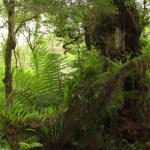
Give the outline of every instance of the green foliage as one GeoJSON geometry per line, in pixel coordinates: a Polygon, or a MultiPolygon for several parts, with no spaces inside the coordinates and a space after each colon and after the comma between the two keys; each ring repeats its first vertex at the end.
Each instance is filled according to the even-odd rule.
{"type": "MultiPolygon", "coordinates": [[[[134,92],[123,92],[121,82],[119,86],[119,89],[112,93],[109,98],[103,99],[101,91],[106,84],[123,65],[121,61],[116,60],[114,61],[102,56],[93,46],[90,51],[87,50],[83,35],[85,36],[85,26],[91,26],[89,33],[92,41],[92,28],[101,23],[108,18],[112,19],[113,17],[118,15],[118,11],[114,5],[112,0],[59,0],[25,0],[17,0],[15,8],[15,28],[22,26],[20,32],[16,34],[18,39],[17,43],[21,42],[18,36],[25,35],[29,45],[19,49],[17,44],[17,49],[13,51],[17,57],[13,56],[12,61],[13,90],[14,96],[7,102],[5,98],[5,89],[3,81],[5,70],[3,60],[3,52],[0,50],[0,149],[10,150],[9,143],[10,145],[9,137],[15,134],[19,139],[20,150],[41,149],[47,149],[59,146],[59,144],[67,144],[76,149],[86,149],[85,147],[91,143],[95,146],[95,141],[105,150],[117,150],[120,145],[123,150],[143,150],[143,145],[135,144],[130,144],[126,141],[118,144],[115,136],[112,130],[118,114],[118,110],[122,109],[125,97],[134,92]],[[65,124],[67,127],[66,133],[64,133],[64,139],[72,133],[72,137],[66,141],[60,141],[62,132],[65,128],[65,124]],[[65,50],[61,46],[79,36],[79,40],[71,42],[65,50]],[[35,16],[33,20],[29,23],[23,21],[35,16]],[[55,45],[53,49],[50,48],[50,41],[55,45]],[[59,47],[63,52],[55,52],[59,47]],[[100,100],[105,102],[99,107],[100,100]],[[57,39],[54,33],[61,38],[57,39]],[[16,62],[21,65],[16,67],[16,62]],[[60,48],[56,43],[61,44],[60,48]],[[92,136],[96,133],[95,139],[92,136]],[[101,135],[100,139],[96,135],[101,135]],[[70,123],[66,125],[67,120],[70,123]],[[8,133],[16,130],[11,134],[8,133]],[[61,54],[65,51],[65,55],[61,54]],[[74,104],[76,104],[74,111],[74,104]]],[[[150,49],[149,27],[146,27],[141,38],[143,49],[143,56],[150,57],[150,49]]],[[[147,12],[137,8],[137,13],[135,18],[139,16],[145,18],[138,22],[143,28],[146,24],[148,19],[146,16],[147,12]]],[[[144,97],[142,97],[144,108],[143,113],[147,112],[149,97],[149,93],[144,97]]],[[[129,6],[137,7],[135,0],[126,0],[124,5],[129,6]]],[[[98,30],[106,30],[101,32],[105,35],[98,35],[105,39],[109,26],[102,24],[105,27],[98,30]]],[[[116,46],[115,38],[109,37],[111,45],[116,46]]],[[[127,63],[132,59],[130,54],[127,55],[127,63]]],[[[147,69],[147,80],[150,81],[150,73],[147,69]]],[[[6,9],[2,13],[4,21],[6,16],[6,9]]],[[[117,16],[112,22],[118,23],[117,16]]],[[[106,89],[103,94],[114,89],[106,89]]],[[[131,68],[130,76],[133,73],[131,68]]],[[[103,42],[107,45],[107,41],[103,42]]],[[[0,1],[0,7],[2,5],[0,1]]]]}
{"type": "Polygon", "coordinates": [[[117,111],[122,108],[122,107],[124,103],[124,95],[123,91],[117,91],[119,92],[115,93],[109,101],[106,107],[106,111],[108,115],[112,118],[115,116],[117,116],[117,111]]]}
{"type": "Polygon", "coordinates": [[[143,55],[149,57],[150,55],[149,49],[150,47],[150,36],[149,35],[150,31],[150,27],[148,26],[146,27],[145,27],[141,37],[141,39],[143,46],[143,55]]]}
{"type": "Polygon", "coordinates": [[[126,141],[124,141],[125,143],[123,147],[123,150],[144,150],[144,148],[145,150],[144,145],[140,144],[130,144],[126,141]]]}
{"type": "Polygon", "coordinates": [[[26,72],[22,70],[17,70],[14,77],[15,81],[15,85],[16,93],[17,93],[16,98],[24,103],[32,104],[33,107],[36,103],[36,107],[40,108],[50,106],[58,106],[63,100],[63,88],[65,83],[63,79],[64,79],[64,75],[62,72],[67,66],[67,65],[64,58],[56,54],[51,54],[48,52],[43,52],[42,50],[37,52],[37,56],[38,66],[34,65],[32,66],[34,70],[26,72]]]}
{"type": "Polygon", "coordinates": [[[28,150],[36,148],[42,148],[44,146],[40,143],[36,142],[28,144],[29,143],[21,142],[20,145],[20,149],[23,150],[28,150]]]}

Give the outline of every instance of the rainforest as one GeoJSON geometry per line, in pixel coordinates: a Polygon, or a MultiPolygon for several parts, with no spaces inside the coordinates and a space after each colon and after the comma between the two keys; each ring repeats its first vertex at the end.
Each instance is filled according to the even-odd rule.
{"type": "Polygon", "coordinates": [[[150,0],[0,0],[0,150],[150,150],[150,0]]]}

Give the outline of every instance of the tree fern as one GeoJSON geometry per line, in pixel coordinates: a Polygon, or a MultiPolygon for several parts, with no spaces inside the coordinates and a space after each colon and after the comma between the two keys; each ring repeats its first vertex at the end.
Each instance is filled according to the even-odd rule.
{"type": "Polygon", "coordinates": [[[62,102],[63,98],[63,89],[65,81],[63,80],[64,78],[64,74],[62,71],[67,65],[65,58],[59,55],[49,53],[48,51],[44,52],[39,51],[37,52],[39,57],[38,62],[38,73],[37,70],[37,66],[35,70],[34,64],[31,65],[33,69],[29,72],[17,71],[14,78],[15,82],[15,89],[17,94],[16,97],[19,100],[25,103],[32,104],[32,106],[35,105],[38,107],[46,107],[51,105],[56,106],[57,106],[62,102]]]}

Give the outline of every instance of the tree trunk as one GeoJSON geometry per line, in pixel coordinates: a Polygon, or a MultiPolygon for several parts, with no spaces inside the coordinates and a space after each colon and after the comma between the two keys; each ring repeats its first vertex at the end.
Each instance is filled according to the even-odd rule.
{"type": "Polygon", "coordinates": [[[8,141],[10,145],[11,150],[20,150],[19,144],[19,140],[17,136],[18,135],[11,135],[8,137],[8,141]]]}
{"type": "MultiPolygon", "coordinates": [[[[126,6],[126,0],[122,1],[118,0],[113,0],[113,4],[116,6],[118,13],[116,16],[104,16],[104,18],[109,18],[111,19],[104,20],[98,24],[96,24],[95,28],[92,35],[92,39],[94,39],[95,43],[92,43],[93,41],[87,43],[93,44],[96,48],[101,50],[102,55],[106,57],[108,57],[112,60],[116,60],[118,59],[125,63],[127,58],[124,57],[124,55],[128,56],[131,55],[131,59],[140,55],[141,55],[141,50],[140,37],[142,30],[142,24],[140,24],[140,21],[138,11],[136,8],[135,4],[126,6]],[[117,27],[122,32],[124,37],[122,38],[124,41],[122,46],[118,48],[116,47],[111,47],[111,45],[109,45],[102,39],[106,39],[112,36],[114,31],[114,34],[117,27]],[[103,33],[105,25],[106,27],[107,25],[107,29],[106,33],[103,33]]],[[[142,68],[141,67],[141,71],[135,71],[134,74],[128,75],[129,76],[122,80],[124,80],[123,91],[132,93],[130,92],[136,91],[135,95],[130,96],[126,96],[124,99],[124,105],[122,110],[120,110],[119,114],[118,125],[119,131],[117,132],[121,132],[123,133],[119,133],[123,139],[124,138],[130,142],[135,143],[138,139],[140,135],[139,128],[138,128],[141,122],[141,117],[140,119],[139,113],[140,103],[144,100],[144,96],[148,90],[148,86],[147,86],[145,78],[146,78],[146,69],[142,68]],[[125,125],[126,123],[126,128],[124,129],[125,125]],[[135,135],[131,134],[133,133],[135,133],[135,135]],[[130,131],[131,135],[128,132],[130,131]],[[129,129],[129,125],[130,123],[130,127],[129,129]]],[[[85,32],[89,32],[86,28],[85,32]]],[[[85,36],[89,34],[87,33],[86,33],[85,36]]],[[[89,45],[86,46],[89,47],[89,45]]]]}
{"type": "Polygon", "coordinates": [[[15,20],[14,22],[15,14],[15,2],[14,0],[6,1],[8,0],[3,0],[3,2],[7,11],[8,17],[8,36],[6,45],[5,56],[5,75],[4,82],[5,86],[6,98],[7,99],[9,95],[12,91],[12,66],[11,62],[12,58],[12,51],[15,50],[16,45],[15,32],[15,20]]]}
{"type": "MultiPolygon", "coordinates": [[[[15,0],[3,0],[4,5],[7,11],[8,19],[8,34],[6,46],[5,53],[5,79],[4,77],[5,90],[6,104],[9,105],[5,107],[8,107],[11,103],[11,99],[8,103],[9,96],[11,95],[12,91],[12,51],[15,50],[16,44],[15,24],[15,0]]],[[[14,134],[9,135],[8,140],[9,143],[12,150],[19,150],[19,141],[17,135],[13,133],[14,134]]],[[[7,123],[3,125],[6,127],[7,127],[7,123]]]]}
{"type": "MultiPolygon", "coordinates": [[[[128,93],[132,93],[135,92],[135,94],[132,94],[124,97],[124,105],[122,109],[119,113],[118,124],[118,128],[117,126],[118,133],[121,137],[126,139],[128,142],[133,143],[138,142],[140,139],[140,124],[142,120],[141,119],[139,113],[139,103],[143,101],[143,97],[148,90],[147,87],[145,80],[146,74],[146,69],[142,68],[141,72],[136,71],[132,74],[125,78],[124,83],[124,88],[123,86],[124,91],[128,93]]],[[[114,2],[119,12],[119,17],[120,27],[122,31],[125,31],[125,49],[128,55],[131,54],[131,59],[140,55],[141,53],[140,37],[141,31],[139,20],[138,13],[134,6],[128,6],[128,8],[125,4],[125,1],[122,1],[114,0],[114,2]]]]}

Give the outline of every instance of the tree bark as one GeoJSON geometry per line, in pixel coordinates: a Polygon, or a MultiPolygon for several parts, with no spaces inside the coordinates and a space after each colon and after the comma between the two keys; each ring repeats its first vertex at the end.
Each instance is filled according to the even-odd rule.
{"type": "Polygon", "coordinates": [[[19,140],[17,135],[11,135],[8,137],[8,141],[10,145],[11,150],[20,150],[19,144],[19,140]]]}
{"type": "MultiPolygon", "coordinates": [[[[98,23],[95,25],[95,29],[93,30],[92,39],[94,39],[95,43],[92,42],[94,41],[87,42],[91,44],[89,45],[94,45],[98,50],[101,50],[102,55],[116,61],[119,58],[122,62],[126,62],[129,55],[131,56],[130,60],[136,57],[141,55],[141,48],[140,37],[142,30],[143,23],[142,25],[139,17],[139,13],[136,7],[136,1],[133,5],[129,4],[126,4],[127,0],[113,0],[113,4],[118,9],[115,9],[119,12],[114,16],[110,16],[104,15],[104,19],[100,18],[102,21],[98,23]],[[119,49],[115,47],[113,47],[103,40],[113,36],[113,33],[115,33],[116,28],[120,28],[119,29],[123,34],[123,44],[119,49]],[[106,33],[105,31],[105,27],[107,27],[106,33]],[[106,17],[111,19],[105,19],[106,17]]],[[[121,80],[125,83],[122,87],[125,92],[130,92],[136,91],[136,92],[135,96],[125,96],[124,99],[124,104],[123,109],[120,110],[119,115],[119,119],[122,120],[126,119],[125,122],[121,122],[121,126],[119,120],[118,121],[118,128],[123,128],[125,123],[129,123],[129,121],[132,122],[132,125],[136,124],[136,125],[140,124],[141,120],[140,116],[139,115],[140,102],[144,101],[144,96],[148,90],[148,87],[146,83],[146,68],[143,67],[143,68],[140,73],[135,70],[134,74],[129,74],[126,78],[121,80]]],[[[135,136],[139,136],[139,131],[137,131],[137,129],[133,127],[131,131],[129,132],[133,133],[135,129],[136,134],[134,135],[129,135],[130,137],[125,138],[129,128],[127,127],[123,132],[122,138],[124,138],[134,143],[137,141],[137,137],[133,137],[135,136]]],[[[84,35],[86,36],[89,34],[87,33],[84,35]]],[[[86,33],[89,30],[85,30],[86,33]]],[[[87,45],[88,48],[90,46],[88,45],[87,45]]]]}

